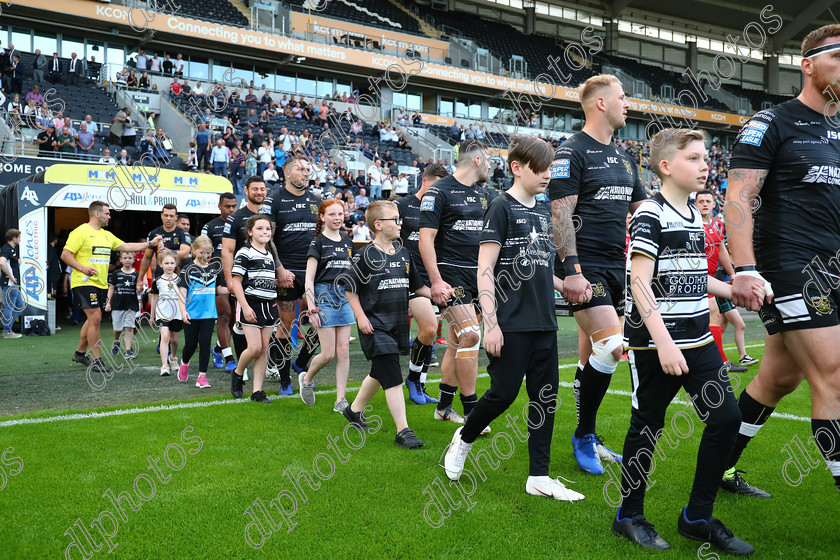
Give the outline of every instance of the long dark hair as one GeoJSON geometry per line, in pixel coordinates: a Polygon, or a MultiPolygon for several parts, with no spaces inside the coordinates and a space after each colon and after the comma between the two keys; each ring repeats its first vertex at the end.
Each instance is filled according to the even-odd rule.
{"type": "Polygon", "coordinates": [[[329,206],[336,205],[336,204],[341,206],[344,211],[344,204],[340,201],[331,197],[330,199],[325,199],[320,205],[318,209],[318,221],[315,232],[315,238],[322,232],[323,227],[323,223],[322,218],[325,214],[329,206]]]}

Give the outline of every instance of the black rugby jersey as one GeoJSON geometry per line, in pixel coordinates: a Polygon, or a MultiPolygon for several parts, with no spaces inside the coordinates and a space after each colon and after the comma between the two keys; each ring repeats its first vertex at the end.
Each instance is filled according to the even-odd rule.
{"type": "MultiPolygon", "coordinates": [[[[557,322],[554,308],[553,263],[555,252],[552,240],[550,213],[545,205],[538,202],[531,208],[526,207],[507,193],[503,193],[491,203],[484,220],[481,242],[494,242],[501,245],[499,257],[493,272],[496,295],[496,319],[502,332],[557,331],[557,322]]],[[[479,303],[484,303],[480,296],[479,303]]]]}
{"type": "Polygon", "coordinates": [[[293,194],[282,187],[271,194],[270,200],[271,216],[275,223],[274,243],[281,261],[288,270],[305,271],[308,250],[318,222],[318,210],[321,200],[307,189],[300,197],[293,194]]]}
{"type": "Polygon", "coordinates": [[[236,242],[235,252],[247,244],[248,238],[247,232],[244,226],[248,219],[252,216],[258,213],[250,210],[247,206],[243,206],[227,218],[222,234],[222,238],[234,239],[236,242]]]}
{"type": "MultiPolygon", "coordinates": [[[[547,191],[551,201],[574,195],[579,196],[573,213],[579,218],[580,227],[575,233],[577,253],[581,265],[602,268],[624,268],[625,226],[630,203],[645,200],[646,194],[638,172],[637,165],[628,154],[613,144],[604,145],[582,131],[573,135],[557,149],[551,168],[551,178],[547,191]]],[[[554,240],[559,245],[564,240],[554,240]]]]}
{"type": "MultiPolygon", "coordinates": [[[[176,253],[179,251],[181,244],[191,244],[188,240],[186,232],[180,228],[176,226],[172,231],[168,232],[164,230],[163,226],[159,226],[148,233],[147,241],[150,242],[159,234],[162,238],[162,243],[159,247],[150,247],[158,253],[158,262],[160,261],[159,253],[165,249],[171,250],[176,253]]],[[[156,275],[162,274],[163,270],[158,264],[156,271],[156,275]]]]}
{"type": "Polygon", "coordinates": [[[420,200],[414,193],[394,201],[397,205],[402,224],[400,233],[400,237],[403,245],[412,255],[413,262],[426,285],[430,285],[429,278],[422,261],[419,249],[420,209],[420,200]]]}
{"type": "MultiPolygon", "coordinates": [[[[651,286],[662,319],[673,341],[679,348],[689,348],[701,346],[713,341],[709,328],[708,285],[708,266],[705,254],[705,235],[702,217],[693,205],[689,205],[690,216],[683,216],[665,200],[661,193],[657,193],[653,198],[646,201],[635,211],[630,227],[631,235],[630,254],[638,253],[656,261],[651,286]]],[[[639,310],[635,304],[630,285],[626,290],[625,346],[635,349],[656,348],[639,310]]]]}
{"type": "MultiPolygon", "coordinates": [[[[826,266],[840,248],[840,130],[832,126],[821,112],[813,111],[796,98],[755,114],[743,127],[736,138],[730,169],[761,169],[770,171],[759,194],[759,204],[754,213],[754,229],[753,240],[758,269],[763,272],[797,269],[801,270],[818,256],[826,266]]],[[[734,223],[727,223],[729,230],[738,226],[734,223]]]]}
{"type": "Polygon", "coordinates": [[[313,257],[318,260],[318,263],[314,280],[315,283],[334,283],[345,271],[350,270],[353,247],[352,241],[349,237],[342,235],[340,241],[336,242],[323,235],[318,235],[311,243],[306,257],[313,257]]]}
{"type": "Polygon", "coordinates": [[[133,270],[129,273],[123,272],[121,268],[110,273],[108,281],[109,286],[114,286],[114,291],[110,301],[112,310],[125,310],[138,311],[139,307],[136,287],[138,276],[138,272],[133,270]]]}
{"type": "Polygon", "coordinates": [[[451,175],[438,180],[427,190],[420,203],[420,227],[436,229],[435,248],[438,265],[445,265],[469,268],[476,268],[484,214],[489,204],[485,194],[480,187],[463,185],[451,175]]]}
{"type": "Polygon", "coordinates": [[[202,227],[201,234],[202,235],[208,236],[213,246],[213,250],[212,259],[220,259],[222,248],[222,242],[225,226],[225,222],[219,215],[211,220],[202,227]]]}
{"type": "Polygon", "coordinates": [[[351,268],[340,277],[347,290],[358,295],[360,304],[375,331],[372,335],[359,334],[363,350],[368,359],[379,355],[393,353],[405,353],[409,347],[409,317],[407,312],[409,291],[414,291],[423,286],[423,282],[412,262],[411,254],[404,248],[400,248],[394,255],[385,254],[375,243],[369,243],[353,256],[351,268]]]}

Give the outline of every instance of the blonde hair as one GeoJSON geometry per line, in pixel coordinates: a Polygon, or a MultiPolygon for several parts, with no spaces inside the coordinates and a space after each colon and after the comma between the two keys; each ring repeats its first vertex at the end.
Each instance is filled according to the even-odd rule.
{"type": "Polygon", "coordinates": [[[678,151],[685,149],[688,144],[694,141],[706,142],[706,133],[702,130],[696,129],[668,128],[659,131],[651,138],[650,145],[650,163],[657,176],[661,179],[664,178],[660,169],[660,164],[663,160],[668,161],[672,159],[678,151]]]}
{"type": "Polygon", "coordinates": [[[203,249],[213,249],[213,245],[211,239],[206,235],[199,235],[194,241],[191,246],[191,250],[194,258],[196,257],[198,252],[203,249]]]}
{"type": "Polygon", "coordinates": [[[584,107],[592,100],[605,88],[609,87],[614,83],[622,86],[621,82],[615,75],[609,74],[600,74],[589,78],[578,87],[579,97],[580,104],[584,107]]]}
{"type": "Polygon", "coordinates": [[[160,252],[158,256],[158,266],[161,266],[164,260],[170,257],[175,260],[177,266],[179,262],[176,251],[171,250],[167,249],[160,252]]]}
{"type": "Polygon", "coordinates": [[[397,205],[393,201],[377,200],[370,204],[365,212],[365,218],[369,228],[375,232],[382,231],[376,229],[374,224],[375,220],[381,219],[385,214],[386,209],[398,211],[397,205]]]}

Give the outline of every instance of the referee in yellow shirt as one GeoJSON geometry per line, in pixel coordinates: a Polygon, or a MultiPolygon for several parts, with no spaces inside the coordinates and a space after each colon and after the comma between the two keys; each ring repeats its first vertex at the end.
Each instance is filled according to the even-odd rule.
{"type": "Polygon", "coordinates": [[[61,256],[62,260],[73,269],[70,279],[70,283],[73,294],[86,316],[86,320],[81,329],[79,345],[72,360],[88,367],[92,365],[103,374],[108,372],[100,358],[100,326],[103,310],[106,304],[108,270],[112,251],[139,251],[155,245],[161,241],[161,237],[157,236],[149,242],[125,243],[109,231],[104,229],[110,222],[110,210],[107,202],[95,201],[88,207],[89,222],[78,227],[70,233],[61,256]],[[92,362],[85,354],[89,347],[94,357],[92,362]]]}

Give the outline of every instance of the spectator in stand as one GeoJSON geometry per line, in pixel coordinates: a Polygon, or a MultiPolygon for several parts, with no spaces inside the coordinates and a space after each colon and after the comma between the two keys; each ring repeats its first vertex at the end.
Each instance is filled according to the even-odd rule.
{"type": "Polygon", "coordinates": [[[506,177],[505,171],[502,168],[502,164],[498,162],[492,176],[492,180],[497,186],[501,187],[506,177]]]}
{"type": "Polygon", "coordinates": [[[138,81],[138,86],[140,90],[144,92],[148,92],[151,84],[148,72],[144,71],[138,81]]]}
{"type": "Polygon", "coordinates": [[[193,88],[192,93],[193,96],[200,99],[201,100],[203,100],[205,93],[204,89],[202,85],[202,82],[198,81],[195,88],[193,88]]]}
{"type": "Polygon", "coordinates": [[[136,58],[136,68],[139,70],[148,70],[148,63],[149,59],[145,53],[144,49],[141,48],[136,58]]]}
{"type": "Polygon", "coordinates": [[[366,196],[366,192],[365,188],[359,188],[359,194],[355,196],[354,201],[358,211],[364,213],[370,203],[370,199],[366,196]]]}
{"type": "Polygon", "coordinates": [[[279,182],[280,178],[278,173],[273,162],[270,162],[265,170],[262,175],[265,183],[271,187],[276,187],[275,183],[279,182]]]}
{"type": "Polygon", "coordinates": [[[124,147],[136,145],[136,132],[134,119],[130,115],[127,107],[126,109],[126,118],[123,127],[121,140],[124,147]]]}
{"type": "Polygon", "coordinates": [[[228,167],[229,157],[229,152],[222,139],[218,139],[216,146],[213,147],[210,157],[210,162],[213,168],[213,174],[220,176],[226,176],[228,167]]]}
{"type": "Polygon", "coordinates": [[[321,104],[318,108],[318,123],[321,124],[327,123],[327,117],[329,113],[329,107],[326,100],[323,100],[321,104]]]}
{"type": "Polygon", "coordinates": [[[23,86],[25,65],[20,62],[19,55],[13,55],[11,64],[7,71],[9,76],[11,77],[11,85],[9,93],[17,92],[18,93],[23,94],[23,86]]]}
{"type": "Polygon", "coordinates": [[[138,88],[138,81],[135,70],[131,69],[126,79],[126,86],[129,88],[138,88]]]}
{"type": "Polygon", "coordinates": [[[65,126],[56,136],[54,146],[60,157],[65,158],[70,157],[70,154],[75,154],[76,143],[75,140],[69,131],[69,127],[65,126]]]}
{"type": "Polygon", "coordinates": [[[33,80],[37,83],[43,83],[45,80],[45,75],[44,73],[47,68],[48,64],[47,58],[41,53],[40,49],[35,49],[35,57],[33,61],[33,80]]]}
{"type": "Polygon", "coordinates": [[[246,158],[239,148],[233,148],[231,151],[230,174],[230,178],[233,188],[234,194],[241,194],[244,192],[242,188],[246,162],[246,158]]]}
{"type": "Polygon", "coordinates": [[[294,104],[291,111],[292,113],[292,117],[298,119],[303,119],[304,117],[304,112],[300,102],[294,104]]]}
{"type": "Polygon", "coordinates": [[[203,162],[203,171],[208,173],[209,167],[209,159],[211,147],[210,142],[211,135],[204,123],[200,123],[195,139],[198,159],[197,162],[197,169],[202,170],[202,160],[203,162]]]}
{"type": "Polygon", "coordinates": [[[49,63],[49,83],[55,84],[61,81],[62,68],[62,64],[59,58],[57,53],[53,53],[53,57],[49,63]]]}
{"type": "Polygon", "coordinates": [[[160,73],[161,69],[161,60],[158,56],[158,52],[155,52],[153,57],[150,61],[149,71],[156,73],[160,73]]]}
{"type": "Polygon", "coordinates": [[[178,53],[175,60],[173,62],[173,72],[175,76],[183,77],[183,68],[184,64],[182,58],[182,54],[178,53]]]}
{"type": "Polygon", "coordinates": [[[363,128],[361,120],[357,119],[350,127],[349,131],[350,135],[357,136],[361,136],[363,133],[363,128]]]}
{"type": "Polygon", "coordinates": [[[36,84],[32,86],[32,90],[26,95],[25,102],[27,103],[31,100],[35,101],[36,105],[41,106],[44,102],[43,96],[40,92],[40,85],[36,84]]]}
{"type": "Polygon", "coordinates": [[[102,64],[95,60],[95,56],[91,56],[90,61],[86,63],[88,77],[93,80],[99,80],[102,64]]]}
{"type": "Polygon", "coordinates": [[[99,159],[98,163],[102,164],[111,165],[116,165],[116,160],[111,156],[111,152],[109,148],[105,148],[103,152],[103,156],[99,159]]]}
{"type": "Polygon", "coordinates": [[[36,142],[39,147],[39,156],[46,157],[53,156],[55,151],[55,142],[56,138],[54,124],[49,123],[46,129],[39,133],[36,138],[36,142]]]}
{"type": "Polygon", "coordinates": [[[191,140],[188,145],[188,156],[184,164],[185,170],[190,171],[196,171],[198,167],[198,158],[195,140],[191,140]]]}
{"type": "Polygon", "coordinates": [[[363,215],[358,217],[357,222],[353,227],[351,235],[354,242],[370,241],[371,237],[369,228],[366,223],[365,217],[363,215]]]}
{"type": "Polygon", "coordinates": [[[176,76],[171,84],[170,83],[169,90],[174,97],[179,98],[182,96],[182,86],[179,80],[176,76]]]}
{"type": "Polygon", "coordinates": [[[418,110],[415,110],[411,117],[413,126],[418,127],[416,126],[420,126],[422,121],[422,117],[418,110]]]}
{"type": "Polygon", "coordinates": [[[94,145],[94,135],[87,129],[87,123],[81,122],[80,129],[76,138],[77,148],[80,159],[87,160],[92,159],[91,150],[94,145]]]}
{"type": "Polygon", "coordinates": [[[160,160],[165,160],[168,164],[168,161],[171,156],[170,152],[172,144],[170,139],[167,137],[162,128],[158,127],[155,136],[156,142],[155,153],[155,157],[160,160]]]}
{"type": "Polygon", "coordinates": [[[130,157],[125,149],[122,149],[119,155],[116,160],[118,165],[126,166],[130,166],[133,164],[133,160],[130,157]]]}
{"type": "Polygon", "coordinates": [[[246,122],[247,126],[253,129],[259,128],[259,116],[256,114],[255,109],[250,109],[247,117],[246,118],[246,122]]]}
{"type": "Polygon", "coordinates": [[[79,77],[83,75],[83,62],[79,59],[77,57],[76,53],[72,53],[68,64],[66,81],[68,85],[78,86],[79,81],[79,77]]]}
{"type": "Polygon", "coordinates": [[[192,89],[190,85],[188,80],[184,80],[183,82],[182,89],[182,93],[184,96],[188,98],[192,96],[192,89]]]}
{"type": "Polygon", "coordinates": [[[94,137],[98,135],[99,131],[98,125],[92,120],[92,116],[89,114],[87,114],[83,122],[87,127],[88,132],[90,132],[94,137]]]}
{"type": "Polygon", "coordinates": [[[259,103],[259,99],[254,92],[253,89],[249,88],[247,93],[244,99],[244,103],[247,109],[256,109],[259,103]]]}
{"type": "Polygon", "coordinates": [[[260,101],[261,105],[267,109],[272,110],[274,106],[274,102],[270,95],[269,91],[265,91],[260,101]]]}
{"type": "Polygon", "coordinates": [[[146,130],[146,134],[140,143],[140,148],[141,160],[148,160],[155,158],[156,145],[157,143],[154,134],[154,130],[150,128],[146,130]]]}
{"type": "Polygon", "coordinates": [[[172,75],[173,69],[173,62],[170,58],[170,54],[165,54],[165,57],[161,65],[162,71],[164,75],[172,75]]]}
{"type": "Polygon", "coordinates": [[[258,163],[258,174],[262,176],[273,158],[274,154],[273,149],[268,145],[268,141],[264,139],[257,151],[258,163]]]}
{"type": "Polygon", "coordinates": [[[234,126],[238,126],[240,123],[240,119],[241,117],[239,113],[239,106],[234,106],[231,113],[228,117],[229,123],[234,126]]]}
{"type": "Polygon", "coordinates": [[[397,119],[398,124],[403,127],[407,125],[408,121],[408,115],[404,108],[400,108],[398,112],[397,119]]]}
{"type": "Polygon", "coordinates": [[[9,229],[5,236],[6,243],[0,250],[0,289],[4,303],[2,316],[3,338],[21,338],[21,334],[13,332],[12,327],[26,306],[21,293],[20,282],[20,258],[19,249],[21,233],[18,229],[9,229]]]}

